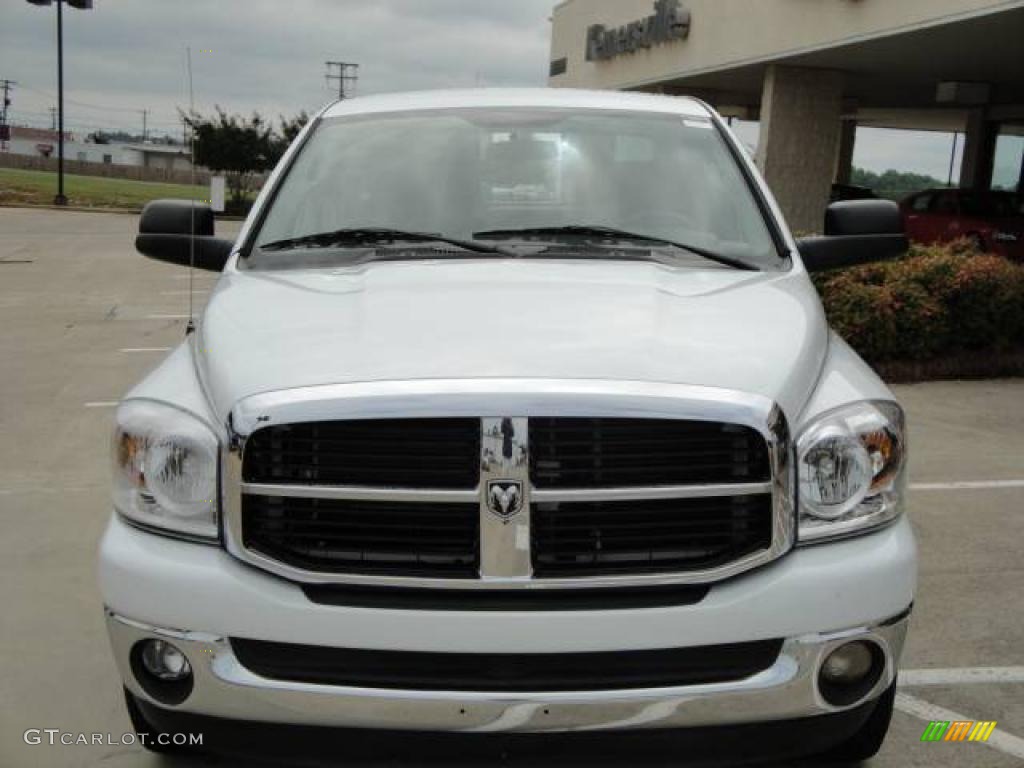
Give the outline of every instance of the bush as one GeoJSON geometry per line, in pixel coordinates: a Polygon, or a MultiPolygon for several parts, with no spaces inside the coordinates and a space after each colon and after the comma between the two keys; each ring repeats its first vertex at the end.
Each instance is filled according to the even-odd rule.
{"type": "Polygon", "coordinates": [[[944,246],[914,246],[907,256],[894,261],[867,265],[818,275],[815,280],[832,326],[869,362],[926,361],[961,353],[998,352],[1024,350],[1024,267],[999,257],[975,252],[962,241],[944,246]]]}

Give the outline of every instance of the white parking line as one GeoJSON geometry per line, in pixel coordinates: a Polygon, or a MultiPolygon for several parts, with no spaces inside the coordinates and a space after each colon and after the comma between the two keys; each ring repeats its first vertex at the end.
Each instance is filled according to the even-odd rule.
{"type": "MultiPolygon", "coordinates": [[[[976,719],[951,710],[946,709],[905,693],[899,692],[896,696],[895,706],[897,710],[915,717],[927,722],[934,721],[972,721],[976,719]]],[[[1017,757],[1024,758],[1024,740],[1000,729],[997,724],[996,729],[984,744],[1003,753],[1017,757]]]]}
{"type": "Polygon", "coordinates": [[[170,351],[171,347],[152,347],[150,348],[121,348],[118,352],[125,353],[157,353],[170,351]]]}
{"type": "Polygon", "coordinates": [[[901,670],[899,674],[899,686],[904,687],[970,684],[979,684],[983,683],[994,684],[1024,683],[1024,666],[1008,667],[944,668],[930,669],[901,670]]]}
{"type": "Polygon", "coordinates": [[[95,401],[93,402],[88,402],[84,404],[84,407],[89,408],[111,408],[116,407],[119,403],[116,401],[95,401]]]}
{"type": "Polygon", "coordinates": [[[972,490],[1018,488],[1024,488],[1024,479],[1018,480],[975,481],[964,481],[945,483],[926,483],[912,484],[908,487],[914,491],[936,491],[959,490],[972,490]]]}

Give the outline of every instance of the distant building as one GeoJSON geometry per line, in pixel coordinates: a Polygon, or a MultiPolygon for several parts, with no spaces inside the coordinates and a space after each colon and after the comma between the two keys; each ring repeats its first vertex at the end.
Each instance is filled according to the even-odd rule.
{"type": "Polygon", "coordinates": [[[128,164],[139,165],[149,168],[157,168],[168,171],[188,171],[192,166],[190,152],[188,148],[178,145],[150,144],[134,144],[130,145],[120,145],[123,149],[124,154],[131,160],[128,164]]]}
{"type": "MultiPolygon", "coordinates": [[[[127,143],[98,143],[82,139],[76,134],[65,131],[64,155],[66,160],[114,165],[154,168],[166,171],[188,171],[191,167],[191,156],[188,148],[178,145],[127,143]]],[[[58,131],[22,126],[11,126],[11,133],[6,152],[10,154],[37,157],[56,157],[58,150],[58,131]]]]}

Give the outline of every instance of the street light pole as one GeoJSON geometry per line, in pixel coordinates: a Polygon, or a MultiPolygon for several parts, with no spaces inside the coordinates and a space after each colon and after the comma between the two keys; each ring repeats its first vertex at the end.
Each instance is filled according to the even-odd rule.
{"type": "MultiPolygon", "coordinates": [[[[67,199],[64,193],[64,106],[63,83],[63,47],[62,10],[65,2],[74,8],[85,10],[92,8],[92,0],[56,0],[57,6],[58,86],[58,192],[54,201],[56,205],[61,206],[67,205],[67,199]]],[[[32,4],[42,6],[50,6],[54,0],[26,0],[32,4]]]]}
{"type": "Polygon", "coordinates": [[[63,65],[62,0],[57,0],[57,30],[58,52],[58,192],[53,203],[58,206],[66,206],[68,201],[64,193],[64,105],[63,82],[63,65]]]}

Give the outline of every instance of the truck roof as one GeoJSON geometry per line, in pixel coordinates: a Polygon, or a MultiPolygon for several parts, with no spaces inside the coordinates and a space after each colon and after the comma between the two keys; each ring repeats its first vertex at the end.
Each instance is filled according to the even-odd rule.
{"type": "Polygon", "coordinates": [[[562,88],[490,88],[451,90],[425,91],[369,96],[335,102],[325,109],[323,116],[327,118],[365,114],[461,108],[491,108],[512,107],[535,108],[564,108],[653,112],[707,118],[712,114],[706,105],[690,97],[604,90],[585,90],[562,88]]]}

